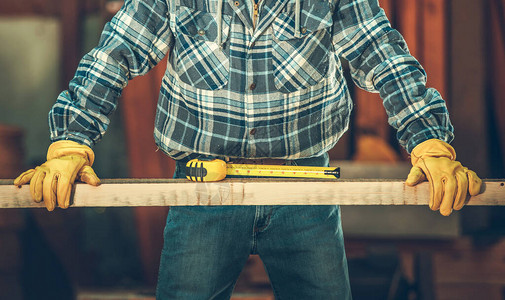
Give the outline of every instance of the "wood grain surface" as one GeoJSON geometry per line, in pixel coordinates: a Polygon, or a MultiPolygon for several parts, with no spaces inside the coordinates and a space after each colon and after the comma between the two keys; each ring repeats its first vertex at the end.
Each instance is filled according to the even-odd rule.
{"type": "MultiPolygon", "coordinates": [[[[426,205],[429,200],[429,185],[424,183],[414,187],[407,187],[402,180],[350,180],[340,181],[285,179],[227,179],[223,181],[210,183],[197,183],[182,179],[126,179],[122,180],[104,180],[101,186],[95,187],[80,183],[75,186],[72,207],[127,207],[150,206],[183,206],[206,205],[329,205],[333,204],[346,205],[426,205]]],[[[29,186],[25,185],[21,187],[13,186],[11,180],[0,180],[0,208],[17,208],[44,207],[42,203],[36,203],[31,200],[29,186]]],[[[481,194],[468,200],[468,205],[505,205],[505,180],[485,180],[483,186],[481,194]]]]}

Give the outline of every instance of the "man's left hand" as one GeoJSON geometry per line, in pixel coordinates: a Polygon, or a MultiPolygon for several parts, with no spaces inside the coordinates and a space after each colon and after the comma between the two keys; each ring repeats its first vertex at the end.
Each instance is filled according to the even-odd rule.
{"type": "Polygon", "coordinates": [[[453,210],[460,210],[465,204],[467,194],[474,196],[480,193],[482,181],[476,173],[462,166],[460,162],[456,161],[456,154],[454,148],[448,144],[438,139],[430,139],[416,146],[411,153],[411,161],[413,166],[406,181],[407,186],[414,186],[426,180],[430,183],[430,198],[429,207],[433,210],[439,210],[442,215],[447,216],[451,214],[453,210]]]}

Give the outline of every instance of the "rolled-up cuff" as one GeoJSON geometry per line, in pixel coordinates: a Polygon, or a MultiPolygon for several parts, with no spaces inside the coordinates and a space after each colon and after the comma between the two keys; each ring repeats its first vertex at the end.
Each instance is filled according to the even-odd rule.
{"type": "Polygon", "coordinates": [[[93,150],[87,146],[74,141],[68,140],[61,140],[54,142],[49,146],[47,154],[47,160],[58,158],[63,156],[74,155],[78,155],[85,158],[87,162],[86,165],[92,166],[95,156],[93,150]]]}

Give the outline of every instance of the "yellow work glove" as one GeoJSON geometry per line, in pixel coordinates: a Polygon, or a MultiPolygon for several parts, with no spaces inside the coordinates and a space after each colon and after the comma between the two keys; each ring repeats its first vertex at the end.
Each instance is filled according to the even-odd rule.
{"type": "Polygon", "coordinates": [[[482,180],[478,177],[476,173],[462,166],[460,162],[456,161],[456,154],[454,148],[448,144],[438,139],[430,139],[416,146],[411,153],[411,161],[413,166],[406,181],[407,186],[414,186],[421,182],[428,180],[430,184],[430,198],[429,207],[433,210],[439,210],[442,215],[447,216],[451,214],[453,209],[460,210],[464,205],[468,193],[472,196],[479,194],[481,188],[482,180]]]}
{"type": "Polygon", "coordinates": [[[87,146],[68,140],[63,140],[52,143],[49,148],[47,154],[47,161],[42,165],[24,172],[14,180],[14,184],[19,186],[30,182],[30,189],[31,195],[35,202],[39,202],[44,201],[47,210],[52,211],[57,206],[63,208],[68,208],[73,184],[76,179],[94,186],[100,185],[100,181],[94,171],[91,167],[94,161],[94,152],[87,146]]]}

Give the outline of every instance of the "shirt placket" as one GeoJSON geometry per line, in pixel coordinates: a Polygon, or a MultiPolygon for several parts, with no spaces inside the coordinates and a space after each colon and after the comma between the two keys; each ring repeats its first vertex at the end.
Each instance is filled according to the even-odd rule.
{"type": "Polygon", "coordinates": [[[261,2],[261,0],[251,0],[252,4],[252,13],[253,29],[255,29],[257,22],[257,20],[259,16],[259,6],[261,2]]]}
{"type": "Polygon", "coordinates": [[[256,132],[256,128],[254,128],[254,96],[256,85],[254,74],[254,61],[252,57],[252,47],[248,46],[246,52],[247,50],[247,58],[246,83],[247,81],[245,97],[246,121],[247,126],[245,134],[247,135],[248,144],[247,151],[248,156],[255,156],[256,150],[254,136],[256,132]]]}
{"type": "MultiPolygon", "coordinates": [[[[247,65],[246,76],[246,80],[245,107],[246,122],[247,126],[245,133],[247,136],[246,138],[248,142],[247,145],[247,155],[252,157],[256,155],[256,151],[255,136],[257,130],[254,126],[255,122],[254,115],[254,98],[256,86],[257,84],[255,80],[254,60],[252,56],[252,52],[255,45],[254,42],[248,41],[247,43],[248,47],[246,48],[247,54],[246,58],[247,60],[246,67],[247,65]]],[[[255,28],[258,22],[259,14],[259,8],[262,0],[245,0],[247,1],[251,1],[251,6],[252,10],[251,15],[253,22],[253,28],[255,28]]]]}

